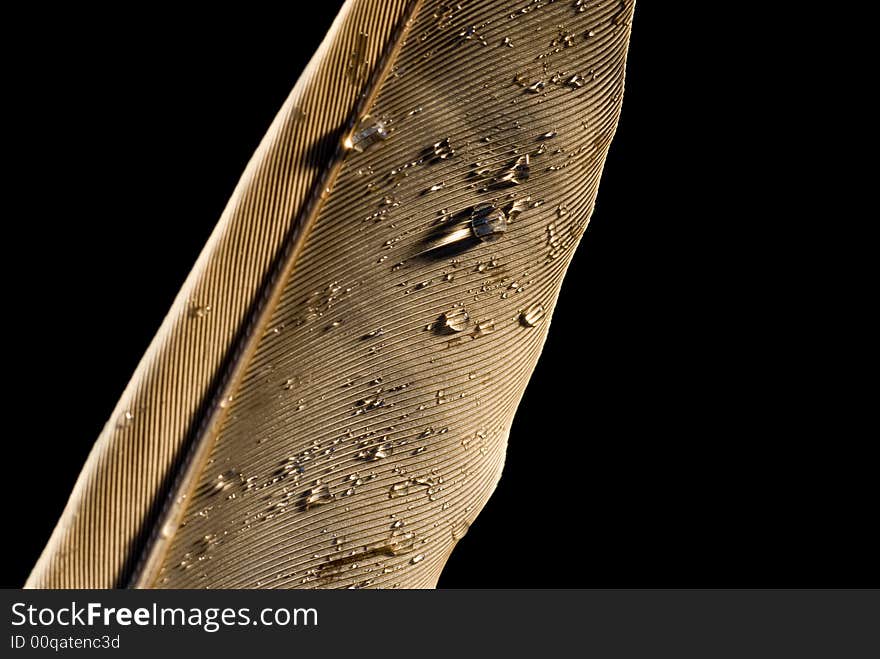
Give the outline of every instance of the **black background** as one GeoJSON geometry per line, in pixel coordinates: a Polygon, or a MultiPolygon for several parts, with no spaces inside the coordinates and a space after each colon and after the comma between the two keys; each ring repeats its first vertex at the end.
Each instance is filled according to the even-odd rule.
{"type": "MultiPolygon", "coordinates": [[[[802,115],[774,111],[793,66],[782,48],[760,72],[748,58],[728,58],[728,38],[742,48],[744,27],[738,16],[697,14],[662,3],[641,2],[636,11],[622,119],[610,153],[591,225],[568,273],[547,345],[516,418],[500,487],[449,561],[441,587],[814,586],[879,585],[870,528],[877,523],[869,433],[853,420],[868,399],[847,313],[849,299],[839,274],[846,257],[839,252],[824,191],[828,184],[811,177],[809,142],[825,136],[796,138],[802,115]],[[553,460],[557,450],[576,444],[579,459],[561,472],[553,460]]],[[[4,202],[7,355],[4,436],[7,511],[1,586],[21,585],[52,530],[79,471],[80,466],[213,227],[251,154],[335,15],[334,2],[305,13],[294,4],[284,11],[238,6],[197,15],[145,7],[111,14],[80,9],[10,18],[6,29],[19,38],[7,54],[7,164],[12,165],[4,202]]]]}

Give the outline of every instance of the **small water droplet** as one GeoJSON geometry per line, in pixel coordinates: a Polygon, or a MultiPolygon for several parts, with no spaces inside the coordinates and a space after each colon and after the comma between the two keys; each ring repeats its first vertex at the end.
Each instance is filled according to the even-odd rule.
{"type": "Polygon", "coordinates": [[[526,88],[525,91],[530,93],[537,94],[544,90],[546,84],[543,80],[539,80],[526,88]]]}
{"type": "Polygon", "coordinates": [[[327,484],[320,483],[316,483],[314,487],[307,491],[304,506],[305,510],[309,510],[310,508],[328,503],[334,500],[327,484]]]}
{"type": "Polygon", "coordinates": [[[392,498],[407,496],[410,490],[410,481],[405,481],[398,483],[391,485],[389,496],[392,498]]]}
{"type": "Polygon", "coordinates": [[[525,198],[516,199],[511,205],[507,213],[509,223],[511,223],[524,211],[529,208],[530,196],[526,196],[525,198]]]}
{"type": "Polygon", "coordinates": [[[504,37],[501,43],[501,45],[510,47],[511,48],[513,47],[513,43],[511,39],[508,37],[504,37]]]}
{"type": "Polygon", "coordinates": [[[118,427],[122,428],[130,426],[134,418],[132,411],[126,410],[120,417],[118,423],[118,427]]]}
{"type": "Polygon", "coordinates": [[[417,555],[411,559],[411,564],[416,564],[424,560],[425,556],[424,554],[419,554],[417,555]]]}
{"type": "Polygon", "coordinates": [[[431,146],[433,154],[432,161],[444,160],[452,157],[455,153],[454,149],[451,145],[448,137],[447,137],[437,142],[431,146]]]}
{"type": "Polygon", "coordinates": [[[227,491],[233,487],[237,483],[242,483],[238,470],[230,469],[218,475],[214,481],[213,486],[213,491],[218,492],[227,491]]]}
{"type": "Polygon", "coordinates": [[[488,187],[491,188],[502,188],[517,185],[525,181],[529,178],[530,170],[530,156],[526,154],[519,157],[504,168],[493,178],[488,187]]]}
{"type": "Polygon", "coordinates": [[[189,314],[191,318],[202,318],[206,316],[211,310],[211,306],[207,304],[196,304],[191,306],[189,310],[189,314]]]}
{"type": "Polygon", "coordinates": [[[535,327],[542,322],[545,312],[543,305],[537,302],[529,307],[520,314],[520,322],[527,327],[535,327]]]}
{"type": "Polygon", "coordinates": [[[392,453],[391,444],[383,444],[358,453],[360,454],[357,456],[369,461],[376,461],[387,457],[392,453]]]}

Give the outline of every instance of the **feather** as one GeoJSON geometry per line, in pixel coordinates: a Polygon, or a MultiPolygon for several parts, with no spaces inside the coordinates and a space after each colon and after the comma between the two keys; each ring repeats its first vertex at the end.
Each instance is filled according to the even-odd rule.
{"type": "Polygon", "coordinates": [[[210,238],[86,461],[63,513],[26,587],[271,588],[433,587],[452,549],[485,504],[500,479],[510,425],[548,331],[563,275],[592,213],[602,168],[619,116],[633,1],[427,2],[348,0],[249,163],[210,238]]]}

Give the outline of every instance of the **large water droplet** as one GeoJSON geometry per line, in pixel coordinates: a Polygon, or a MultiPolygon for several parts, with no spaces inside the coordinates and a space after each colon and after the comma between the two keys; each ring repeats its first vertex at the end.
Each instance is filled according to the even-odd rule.
{"type": "Polygon", "coordinates": [[[475,206],[472,211],[470,223],[474,236],[484,242],[491,242],[500,238],[507,229],[507,219],[503,210],[490,203],[482,203],[475,206]]]}
{"type": "Polygon", "coordinates": [[[362,118],[354,132],[344,140],[344,146],[348,149],[354,149],[355,151],[362,152],[377,142],[387,139],[389,135],[386,122],[367,115],[362,118]]]}
{"type": "Polygon", "coordinates": [[[469,324],[470,318],[465,309],[461,307],[457,307],[450,310],[441,315],[442,326],[447,330],[453,332],[460,332],[465,330],[469,324]]]}
{"type": "Polygon", "coordinates": [[[543,304],[537,303],[529,307],[520,314],[520,322],[527,327],[535,327],[542,322],[545,314],[543,304]]]}

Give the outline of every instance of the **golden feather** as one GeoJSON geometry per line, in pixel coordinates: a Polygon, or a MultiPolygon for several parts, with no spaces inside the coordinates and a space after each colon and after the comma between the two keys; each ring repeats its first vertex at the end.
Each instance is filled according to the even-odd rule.
{"type": "Polygon", "coordinates": [[[433,587],[454,545],[477,516],[500,478],[509,428],[546,336],[563,276],[592,212],[602,168],[619,116],[633,2],[424,2],[349,0],[260,143],[207,244],[89,456],[55,531],[26,584],[30,587],[282,587],[286,588],[433,587]]]}

